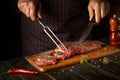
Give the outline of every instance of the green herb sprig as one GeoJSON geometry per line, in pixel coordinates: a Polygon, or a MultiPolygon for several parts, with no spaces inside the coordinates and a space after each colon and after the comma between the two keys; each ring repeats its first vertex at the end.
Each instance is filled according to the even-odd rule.
{"type": "Polygon", "coordinates": [[[88,57],[84,55],[83,55],[81,59],[80,60],[80,64],[87,63],[88,63],[88,57]]]}

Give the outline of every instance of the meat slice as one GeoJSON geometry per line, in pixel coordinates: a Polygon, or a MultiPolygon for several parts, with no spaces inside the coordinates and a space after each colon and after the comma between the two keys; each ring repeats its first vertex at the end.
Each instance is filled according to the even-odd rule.
{"type": "Polygon", "coordinates": [[[85,53],[85,52],[87,48],[84,46],[77,45],[73,45],[70,49],[72,55],[77,54],[85,53]]]}
{"type": "Polygon", "coordinates": [[[41,55],[36,58],[35,64],[40,65],[45,65],[43,66],[54,64],[56,64],[56,59],[52,56],[54,55],[50,55],[53,53],[49,53],[47,54],[41,55]]]}
{"type": "Polygon", "coordinates": [[[55,51],[53,54],[54,58],[57,59],[65,59],[70,56],[66,55],[68,54],[61,51],[55,51]]]}
{"type": "Polygon", "coordinates": [[[62,51],[58,48],[56,48],[54,54],[53,54],[56,59],[65,59],[70,57],[74,55],[74,54],[83,53],[84,50],[84,53],[86,49],[85,48],[87,47],[82,47],[79,45],[72,45],[67,47],[68,51],[69,52],[63,51],[62,51]]]}
{"type": "MultiPolygon", "coordinates": [[[[101,47],[101,43],[97,41],[87,40],[85,41],[84,42],[80,44],[81,43],[74,43],[70,42],[66,43],[68,42],[64,43],[63,44],[67,47],[68,51],[69,52],[63,51],[61,51],[57,46],[54,51],[55,51],[54,54],[53,54],[56,59],[65,59],[70,57],[75,54],[80,54],[91,51],[97,49],[101,47]]],[[[60,44],[60,46],[61,46],[61,45],[60,44]]]]}
{"type": "MultiPolygon", "coordinates": [[[[69,58],[74,55],[78,54],[82,54],[93,50],[97,49],[101,47],[101,43],[97,41],[89,40],[87,40],[82,43],[76,42],[78,43],[74,42],[65,42],[63,43],[66,47],[68,50],[67,52],[62,50],[61,50],[57,47],[51,52],[47,53],[43,55],[38,56],[36,59],[35,64],[42,66],[41,65],[47,66],[46,65],[56,64],[57,61],[61,59],[65,59],[69,58]]],[[[59,46],[61,46],[60,44],[59,46]]]]}
{"type": "Polygon", "coordinates": [[[95,41],[89,40],[87,40],[83,42],[80,46],[87,48],[85,49],[87,50],[83,51],[84,52],[82,53],[87,52],[97,49],[101,47],[101,43],[97,41],[93,40],[95,41]]]}
{"type": "MultiPolygon", "coordinates": [[[[71,56],[71,52],[68,52],[60,50],[57,46],[54,50],[53,56],[55,57],[53,58],[60,59],[65,59],[70,57],[71,56]]],[[[70,42],[66,42],[62,43],[66,46],[66,48],[70,49],[68,48],[72,46],[72,43],[70,42]]],[[[62,49],[62,45],[58,45],[61,47],[62,49]]],[[[71,50],[67,50],[69,51],[71,50]]]]}

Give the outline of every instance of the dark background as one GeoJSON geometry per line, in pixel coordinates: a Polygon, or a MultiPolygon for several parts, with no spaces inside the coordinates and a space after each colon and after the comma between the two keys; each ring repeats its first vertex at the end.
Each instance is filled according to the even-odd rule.
{"type": "MultiPolygon", "coordinates": [[[[16,2],[15,4],[14,0],[1,0],[0,3],[0,30],[1,30],[0,33],[0,41],[1,39],[0,48],[1,46],[0,55],[0,59],[1,61],[4,60],[13,58],[21,56],[22,54],[21,50],[22,50],[21,46],[21,42],[20,27],[20,14],[16,6],[16,2]]],[[[95,26],[92,31],[93,35],[93,39],[98,39],[106,37],[110,36],[109,35],[109,18],[114,14],[116,14],[119,18],[120,16],[120,5],[119,7],[120,1],[118,0],[112,0],[110,1],[111,3],[111,9],[108,15],[108,16],[105,17],[101,22],[99,26],[95,26]]]]}
{"type": "Polygon", "coordinates": [[[20,32],[20,26],[19,28],[20,22],[20,15],[17,11],[16,5],[14,1],[10,0],[1,0],[0,3],[0,20],[1,18],[0,23],[0,48],[1,46],[0,55],[0,60],[3,60],[16,57],[21,55],[21,47],[20,32]]]}

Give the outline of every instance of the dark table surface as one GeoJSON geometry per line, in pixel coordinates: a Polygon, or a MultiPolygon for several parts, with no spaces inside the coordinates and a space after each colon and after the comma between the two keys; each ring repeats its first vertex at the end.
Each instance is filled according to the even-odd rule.
{"type": "MultiPolygon", "coordinates": [[[[88,61],[88,63],[80,64],[80,63],[66,67],[61,68],[57,69],[42,73],[40,72],[28,63],[24,57],[25,56],[23,56],[16,58],[3,61],[0,62],[0,80],[120,80],[120,51],[119,53],[115,53],[117,54],[106,56],[111,60],[115,62],[110,62],[107,64],[103,64],[102,61],[103,57],[101,57],[101,58],[88,61]],[[11,69],[12,68],[23,68],[31,70],[34,70],[39,72],[40,73],[36,75],[24,74],[21,73],[17,74],[5,74],[3,75],[2,73],[9,69],[11,69]]],[[[102,41],[104,42],[105,40],[103,39],[102,41]]]]}

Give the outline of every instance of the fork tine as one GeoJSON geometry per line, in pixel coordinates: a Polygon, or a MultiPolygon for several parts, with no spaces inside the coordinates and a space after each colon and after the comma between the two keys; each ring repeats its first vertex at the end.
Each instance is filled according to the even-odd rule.
{"type": "Polygon", "coordinates": [[[51,39],[59,49],[63,51],[67,51],[68,52],[67,48],[65,47],[65,45],[60,41],[60,39],[58,39],[58,38],[48,26],[46,26],[42,23],[41,19],[37,18],[38,23],[42,25],[44,32],[46,33],[50,39],[51,39]],[[58,41],[56,42],[55,39],[58,41]],[[58,45],[60,44],[61,46],[58,45]],[[52,34],[52,36],[50,34],[52,34]],[[58,44],[57,42],[59,42],[58,44]],[[49,32],[51,32],[49,33],[49,32]],[[56,38],[54,39],[54,38],[56,38]],[[53,37],[52,37],[53,36],[53,37]],[[62,47],[61,47],[62,46],[62,47]],[[64,49],[64,50],[63,50],[64,49]]]}
{"type": "Polygon", "coordinates": [[[60,41],[60,40],[53,32],[50,28],[46,26],[46,28],[44,28],[44,30],[46,33],[56,45],[58,48],[64,51],[65,50],[66,51],[68,51],[64,44],[60,41]],[[45,30],[48,29],[55,39],[53,39],[51,35],[45,30]],[[55,40],[56,39],[59,43],[60,45],[61,43],[62,49],[55,40]],[[64,47],[64,50],[63,49],[64,47]]]}

